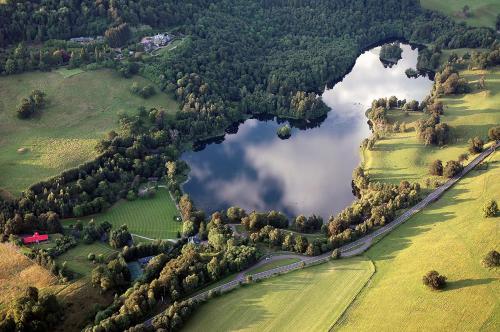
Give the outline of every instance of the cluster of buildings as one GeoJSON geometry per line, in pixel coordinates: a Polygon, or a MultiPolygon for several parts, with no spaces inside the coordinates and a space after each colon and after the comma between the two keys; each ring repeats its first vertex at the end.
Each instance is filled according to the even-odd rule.
{"type": "Polygon", "coordinates": [[[166,45],[172,41],[172,36],[168,34],[164,33],[160,33],[153,36],[151,36],[145,37],[141,39],[140,43],[143,47],[145,52],[151,52],[166,45]]]}

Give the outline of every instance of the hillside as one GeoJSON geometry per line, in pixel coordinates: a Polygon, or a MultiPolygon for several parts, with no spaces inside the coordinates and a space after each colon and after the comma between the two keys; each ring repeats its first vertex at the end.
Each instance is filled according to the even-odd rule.
{"type": "Polygon", "coordinates": [[[488,70],[460,71],[460,76],[466,78],[473,91],[465,95],[447,96],[441,99],[445,105],[444,113],[441,117],[441,122],[447,123],[451,128],[452,141],[445,147],[426,146],[419,141],[413,127],[416,120],[422,117],[421,113],[411,113],[407,117],[400,111],[390,111],[389,120],[409,123],[410,130],[404,133],[393,133],[376,142],[374,150],[364,150],[364,167],[368,172],[371,178],[377,181],[387,181],[398,184],[401,180],[419,181],[423,186],[428,175],[428,167],[434,160],[439,159],[445,163],[449,160],[456,160],[460,154],[467,152],[469,138],[478,136],[487,141],[488,128],[500,123],[500,113],[497,108],[500,103],[500,68],[496,67],[488,70]],[[477,83],[481,75],[485,75],[486,89],[482,90],[477,88],[477,83]]]}
{"type": "Polygon", "coordinates": [[[421,5],[425,8],[438,11],[449,16],[459,22],[465,22],[472,26],[483,26],[495,28],[496,16],[500,11],[500,3],[495,0],[477,0],[473,1],[467,0],[455,0],[451,1],[433,0],[420,0],[421,5]],[[466,5],[470,7],[468,16],[464,15],[463,9],[466,5]]]}
{"type": "Polygon", "coordinates": [[[374,272],[371,262],[363,258],[355,258],[350,260],[327,263],[290,273],[241,288],[219,298],[212,300],[200,307],[184,328],[185,331],[227,331],[231,330],[246,331],[306,331],[327,331],[331,325],[341,314],[374,272]]]}
{"type": "Polygon", "coordinates": [[[485,220],[481,215],[481,208],[486,199],[500,200],[500,156],[498,152],[488,161],[488,170],[476,170],[458,183],[437,202],[408,221],[382,240],[367,252],[366,256],[374,262],[377,271],[372,280],[350,307],[343,319],[336,326],[336,330],[349,331],[372,330],[475,330],[494,331],[499,329],[500,307],[500,276],[498,272],[486,269],[480,265],[480,260],[491,249],[498,249],[499,239],[498,229],[499,217],[485,220]],[[438,292],[431,291],[422,285],[421,278],[428,271],[434,269],[447,276],[449,285],[444,291],[438,292]]]}
{"type": "Polygon", "coordinates": [[[146,80],[140,77],[126,79],[109,70],[103,70],[83,72],[62,69],[47,73],[36,72],[10,76],[0,77],[0,131],[2,135],[0,141],[0,186],[14,194],[18,194],[33,183],[58,174],[65,169],[76,166],[97,156],[94,147],[107,131],[118,128],[119,114],[135,111],[139,106],[154,107],[162,107],[175,112],[177,105],[168,95],[160,93],[146,100],[130,93],[130,88],[134,81],[144,85],[146,80]],[[36,118],[28,120],[21,120],[16,117],[16,109],[22,98],[26,98],[34,88],[46,92],[47,105],[36,118]],[[19,153],[20,147],[27,150],[19,153]]]}

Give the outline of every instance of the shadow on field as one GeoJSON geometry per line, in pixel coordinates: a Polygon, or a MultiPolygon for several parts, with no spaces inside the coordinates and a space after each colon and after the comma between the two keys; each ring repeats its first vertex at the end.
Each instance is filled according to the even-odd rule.
{"type": "Polygon", "coordinates": [[[368,256],[373,260],[386,260],[393,259],[398,252],[405,249],[411,245],[412,238],[430,230],[433,224],[444,222],[456,217],[455,213],[449,212],[437,212],[435,211],[448,203],[445,202],[450,200],[456,203],[468,201],[473,199],[467,198],[458,198],[459,196],[468,191],[467,189],[452,187],[448,192],[448,198],[444,201],[438,201],[432,204],[402,225],[401,225],[393,232],[385,237],[383,242],[376,244],[373,248],[368,251],[368,256]]]}
{"type": "Polygon", "coordinates": [[[458,289],[463,288],[475,286],[488,284],[495,281],[500,280],[496,278],[483,278],[481,279],[466,279],[454,281],[449,281],[446,286],[445,291],[449,291],[458,289]]]}

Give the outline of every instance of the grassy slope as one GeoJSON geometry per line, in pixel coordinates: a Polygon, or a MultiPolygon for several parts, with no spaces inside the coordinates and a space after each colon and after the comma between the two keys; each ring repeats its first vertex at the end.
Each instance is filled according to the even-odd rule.
{"type": "Polygon", "coordinates": [[[125,223],[128,227],[130,232],[136,234],[146,237],[155,239],[176,238],[177,233],[182,227],[182,223],[174,221],[174,216],[179,215],[178,211],[167,190],[163,188],[159,188],[155,196],[152,198],[139,199],[134,201],[120,201],[103,213],[82,219],[85,222],[93,219],[97,222],[109,221],[115,229],[125,223]]]}
{"type": "Polygon", "coordinates": [[[493,198],[500,202],[500,155],[498,151],[491,159],[488,171],[474,171],[455,186],[437,202],[401,226],[369,250],[366,255],[374,261],[377,271],[372,280],[349,309],[345,318],[337,327],[341,330],[359,331],[364,330],[424,330],[451,331],[462,330],[475,331],[479,330],[498,331],[500,320],[500,272],[487,270],[480,265],[480,260],[485,253],[494,248],[499,250],[498,229],[500,218],[487,219],[481,218],[481,208],[485,200],[493,198]],[[434,268],[448,277],[449,286],[444,292],[434,292],[427,289],[421,283],[422,274],[434,268]]]}
{"type": "Polygon", "coordinates": [[[25,290],[28,286],[34,286],[40,289],[49,288],[58,281],[49,271],[30,261],[27,257],[16,251],[13,247],[8,244],[0,243],[0,312],[14,299],[22,295],[25,290]]]}
{"type": "Polygon", "coordinates": [[[374,272],[370,261],[363,258],[357,258],[347,261],[332,262],[283,275],[278,278],[272,278],[265,281],[241,288],[221,297],[214,299],[200,307],[194,315],[188,322],[184,330],[189,331],[226,331],[230,330],[261,331],[283,331],[288,330],[303,331],[324,330],[328,329],[374,272]]]}
{"type": "MultiPolygon", "coordinates": [[[[460,154],[466,152],[468,139],[475,136],[479,136],[486,140],[489,128],[500,123],[500,113],[497,108],[500,103],[500,66],[490,71],[465,71],[461,73],[475,88],[477,81],[482,74],[486,74],[486,90],[480,91],[476,89],[471,93],[464,95],[449,97],[442,99],[445,104],[444,114],[440,119],[452,127],[452,136],[457,138],[447,148],[431,147],[426,147],[417,140],[415,131],[392,135],[377,142],[373,151],[364,151],[364,166],[373,179],[397,183],[403,179],[411,181],[419,181],[423,184],[428,174],[428,165],[436,159],[440,159],[444,162],[454,159],[456,160],[460,154]]],[[[421,115],[412,115],[406,117],[400,113],[391,116],[395,120],[409,122],[415,121],[421,115]]]]}
{"type": "Polygon", "coordinates": [[[472,26],[483,26],[495,28],[496,16],[500,11],[500,2],[497,0],[420,0],[421,5],[425,8],[438,11],[451,17],[460,22],[465,22],[472,26]],[[468,18],[464,18],[457,14],[461,12],[464,5],[469,5],[472,16],[468,18]]]}
{"type": "Polygon", "coordinates": [[[60,68],[60,70],[47,73],[36,72],[10,76],[0,77],[0,149],[0,186],[14,193],[18,194],[32,183],[57,174],[66,168],[73,167],[92,158],[96,155],[93,147],[105,132],[117,127],[118,113],[123,112],[130,112],[142,105],[149,107],[164,107],[174,112],[177,106],[171,98],[164,94],[158,94],[145,100],[128,92],[134,80],[145,85],[146,80],[140,77],[126,80],[110,70],[102,70],[79,73],[60,68]],[[28,96],[31,91],[36,88],[41,89],[47,93],[48,104],[39,117],[28,120],[21,120],[16,117],[15,111],[20,99],[28,96]],[[25,153],[18,153],[17,149],[23,147],[29,150],[25,153]]]}

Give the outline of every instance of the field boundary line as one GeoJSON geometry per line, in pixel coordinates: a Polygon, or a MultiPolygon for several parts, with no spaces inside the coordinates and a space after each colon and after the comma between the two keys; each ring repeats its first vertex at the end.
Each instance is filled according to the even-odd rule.
{"type": "Polygon", "coordinates": [[[369,261],[371,266],[372,272],[370,276],[363,285],[353,297],[349,303],[342,312],[339,316],[330,326],[328,330],[330,332],[331,332],[335,329],[338,324],[343,322],[345,319],[347,311],[349,310],[358,299],[362,292],[368,287],[377,271],[376,266],[373,261],[369,258],[365,256],[369,261]]]}

